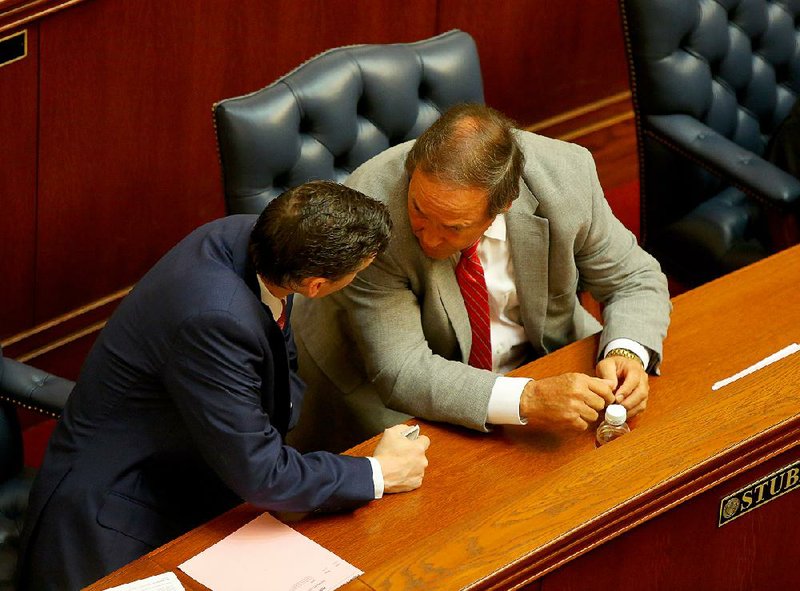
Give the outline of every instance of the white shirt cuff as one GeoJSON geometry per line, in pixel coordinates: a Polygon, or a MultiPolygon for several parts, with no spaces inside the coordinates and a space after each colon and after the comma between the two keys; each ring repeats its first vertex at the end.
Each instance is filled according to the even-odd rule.
{"type": "Polygon", "coordinates": [[[625,338],[618,338],[609,342],[605,348],[603,357],[611,350],[617,348],[623,348],[631,351],[641,358],[642,361],[645,368],[649,368],[650,354],[647,348],[633,340],[625,338]]]}
{"type": "Polygon", "coordinates": [[[385,485],[381,466],[377,459],[373,457],[367,457],[371,464],[374,489],[374,498],[379,499],[383,497],[385,485]]]}
{"type": "Polygon", "coordinates": [[[499,376],[494,383],[489,401],[487,412],[487,422],[494,424],[527,425],[527,420],[520,417],[519,411],[521,398],[524,387],[529,382],[530,378],[511,377],[499,376]]]}

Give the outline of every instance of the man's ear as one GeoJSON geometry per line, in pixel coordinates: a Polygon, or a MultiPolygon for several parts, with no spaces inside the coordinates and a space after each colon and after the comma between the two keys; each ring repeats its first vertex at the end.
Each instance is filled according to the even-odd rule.
{"type": "Polygon", "coordinates": [[[304,280],[302,284],[303,290],[303,295],[309,298],[315,298],[326,281],[324,278],[316,277],[312,277],[304,280]]]}

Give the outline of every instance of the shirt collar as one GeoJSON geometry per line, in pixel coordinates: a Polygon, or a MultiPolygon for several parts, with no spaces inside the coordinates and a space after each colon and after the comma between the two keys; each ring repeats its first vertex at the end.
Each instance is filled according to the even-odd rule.
{"type": "MultiPolygon", "coordinates": [[[[483,237],[503,242],[506,242],[507,238],[507,228],[504,214],[498,214],[490,225],[483,234],[479,245],[478,252],[482,252],[483,237]]],[[[455,264],[461,258],[461,252],[457,252],[452,255],[451,259],[455,264]]]]}
{"type": "Polygon", "coordinates": [[[281,315],[285,302],[271,293],[267,288],[263,281],[261,276],[257,275],[260,291],[260,298],[262,303],[269,309],[272,314],[273,318],[277,321],[281,315]]]}
{"type": "Polygon", "coordinates": [[[486,230],[483,235],[485,237],[501,241],[506,241],[507,237],[507,228],[504,214],[498,214],[495,218],[491,225],[486,230]]]}

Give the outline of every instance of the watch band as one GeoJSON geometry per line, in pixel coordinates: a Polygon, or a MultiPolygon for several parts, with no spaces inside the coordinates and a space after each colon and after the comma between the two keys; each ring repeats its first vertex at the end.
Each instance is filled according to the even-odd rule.
{"type": "Polygon", "coordinates": [[[642,364],[644,368],[644,362],[637,354],[633,352],[628,349],[622,348],[615,348],[610,350],[606,353],[605,358],[615,356],[619,356],[635,360],[642,364]]]}

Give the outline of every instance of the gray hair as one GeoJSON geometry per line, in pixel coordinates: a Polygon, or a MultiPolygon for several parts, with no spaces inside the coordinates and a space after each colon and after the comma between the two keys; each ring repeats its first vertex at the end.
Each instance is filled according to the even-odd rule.
{"type": "Polygon", "coordinates": [[[507,209],[519,193],[519,182],[524,166],[524,157],[513,133],[515,122],[493,109],[482,104],[466,103],[451,107],[419,137],[406,158],[405,169],[410,178],[416,168],[442,182],[461,187],[479,188],[485,190],[489,195],[488,214],[493,216],[507,209]]]}

